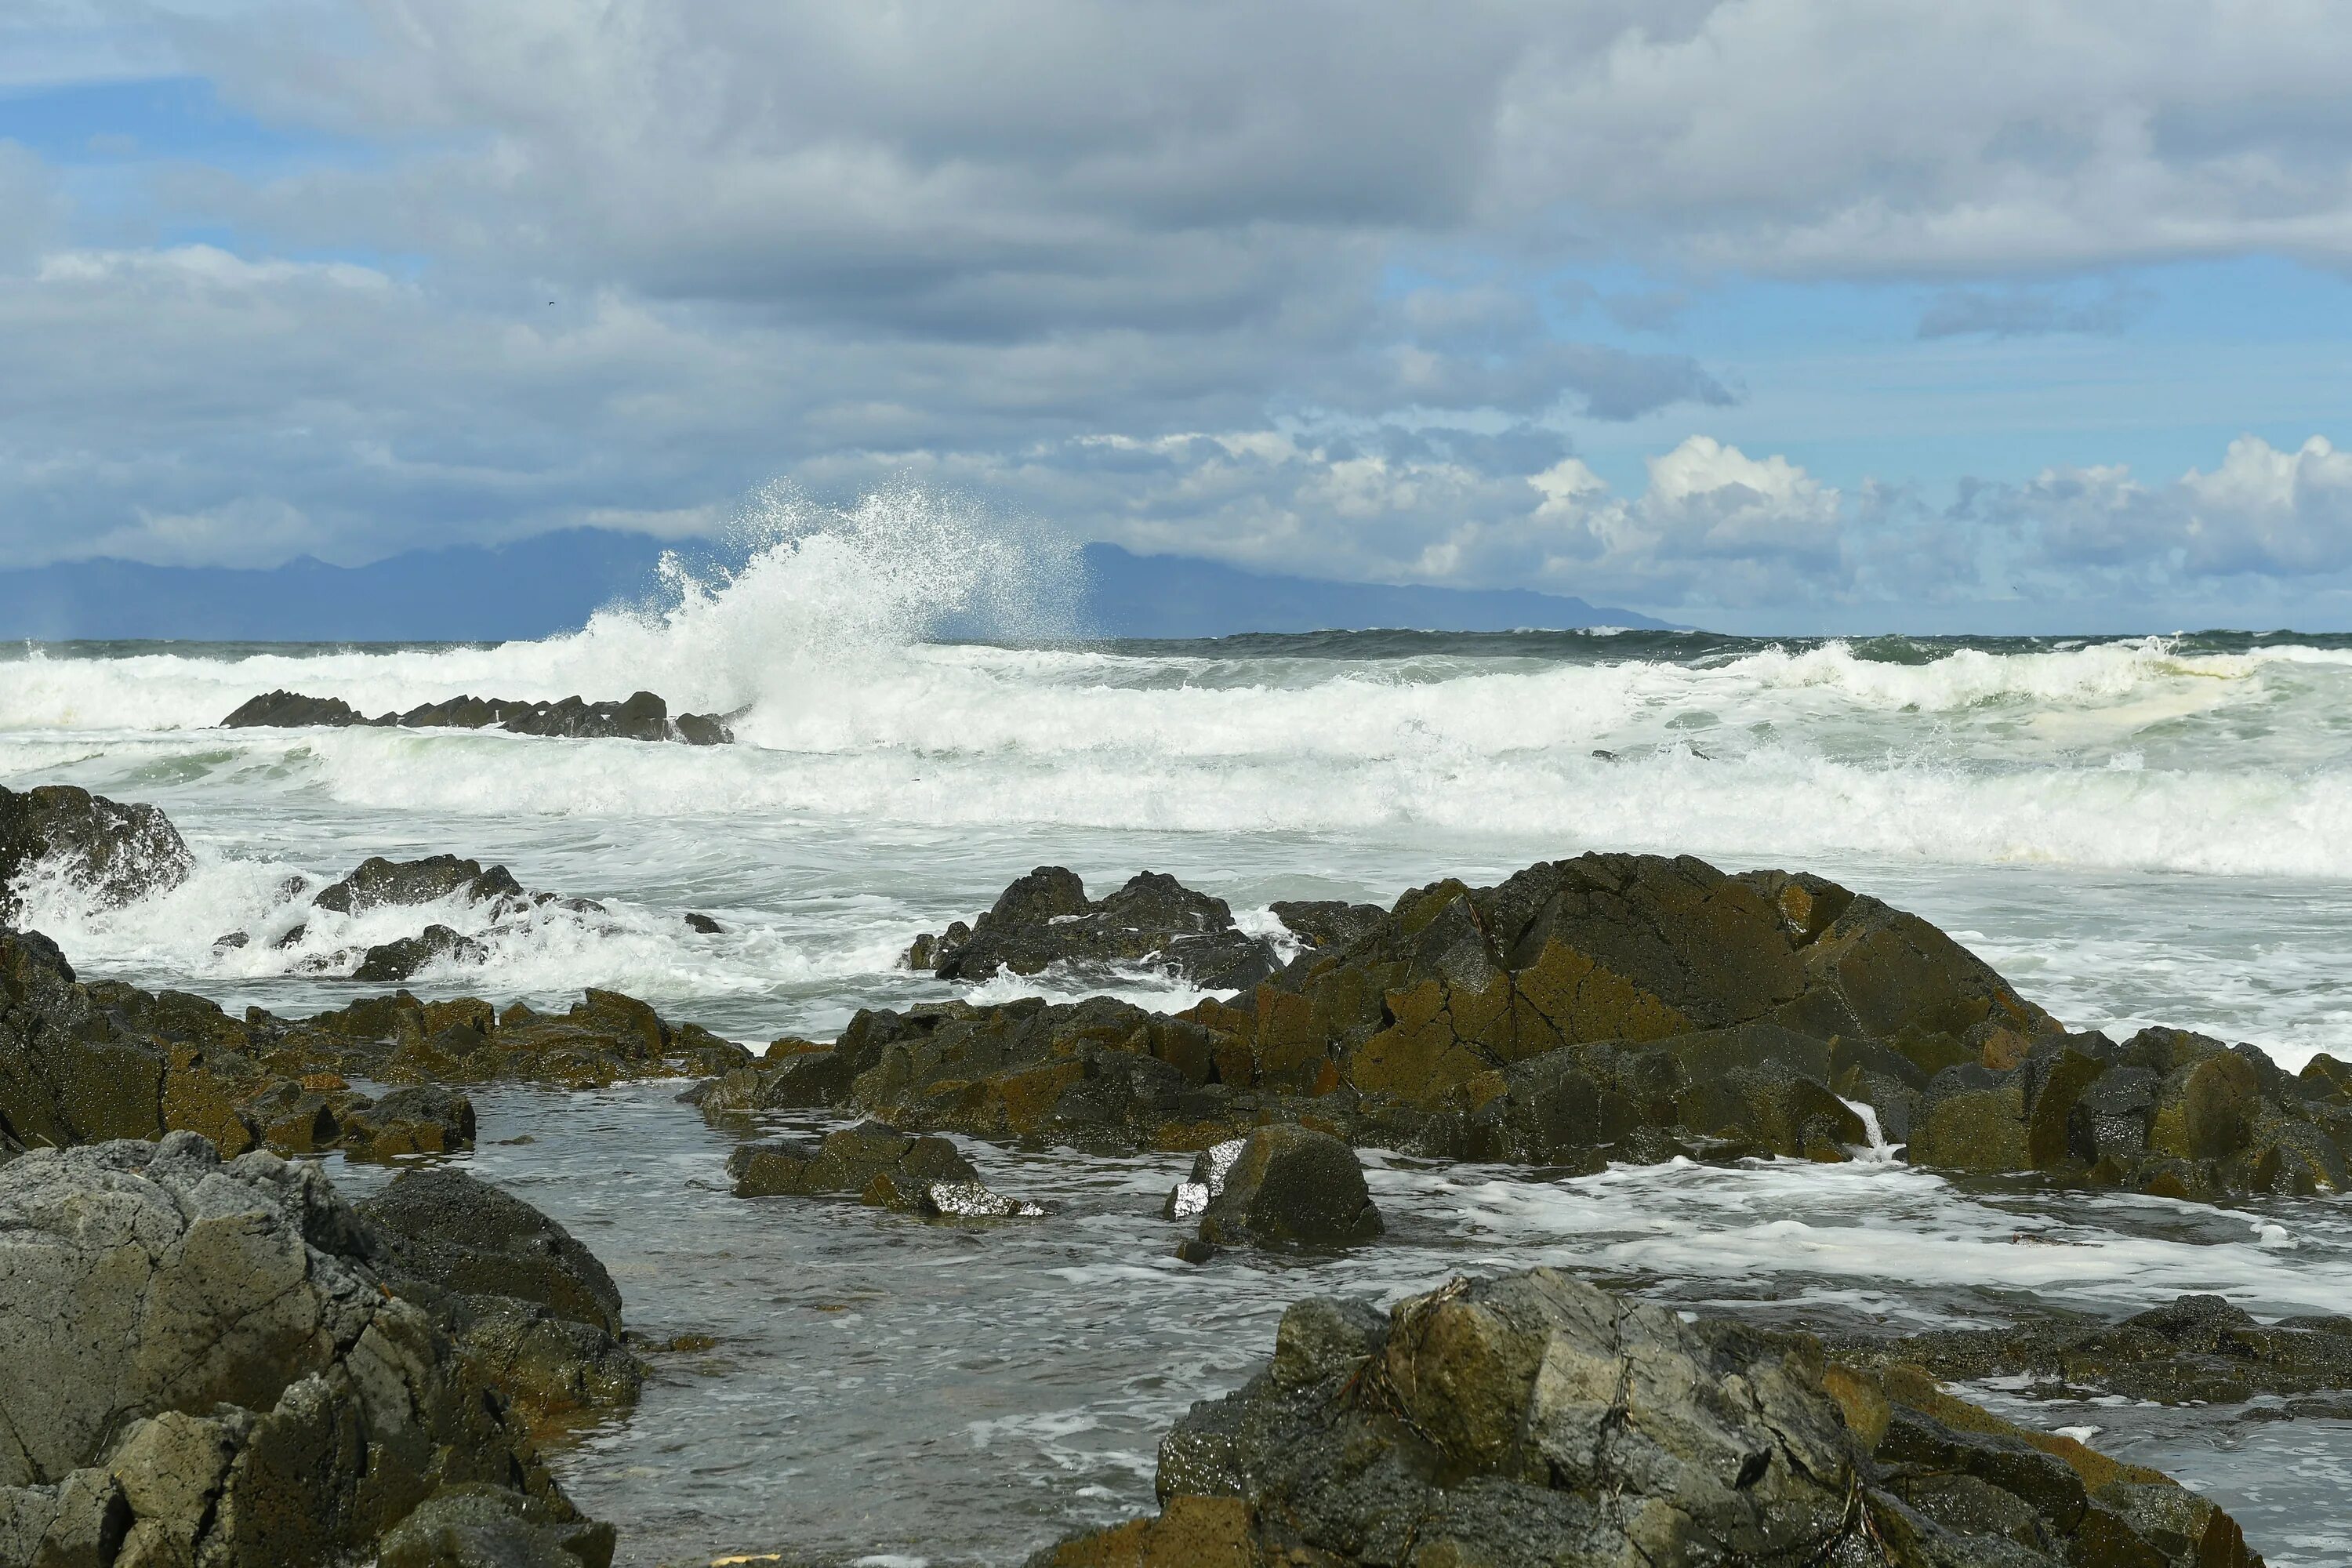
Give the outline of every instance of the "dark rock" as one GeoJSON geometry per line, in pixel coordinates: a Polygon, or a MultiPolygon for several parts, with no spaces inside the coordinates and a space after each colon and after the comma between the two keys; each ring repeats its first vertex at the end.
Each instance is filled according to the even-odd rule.
{"type": "Polygon", "coordinates": [[[350,1108],[341,1118],[341,1148],[348,1158],[387,1160],[402,1156],[452,1153],[474,1146],[478,1123],[470,1099],[440,1084],[398,1087],[371,1102],[350,1108]]]}
{"type": "Polygon", "coordinates": [[[560,1225],[520,1199],[452,1168],[437,1167],[404,1172],[379,1195],[356,1206],[361,1215],[382,1229],[373,1261],[386,1282],[433,1311],[490,1385],[499,1390],[531,1429],[548,1432],[634,1405],[642,1384],[642,1370],[621,1343],[621,1299],[604,1268],[560,1225]]]}
{"type": "Polygon", "coordinates": [[[1915,1367],[1879,1373],[1825,1363],[1819,1342],[1715,1320],[1696,1322],[1542,1269],[1490,1281],[1458,1280],[1380,1313],[1357,1304],[1309,1299],[1286,1311],[1270,1365],[1234,1395],[1195,1405],[1160,1447],[1160,1515],[1074,1538],[1033,1558],[1033,1568],[1297,1562],[1339,1568],[1411,1562],[1491,1564],[1713,1563],[2011,1564],[2147,1563],[2177,1568],[2238,1568],[2256,1563],[2229,1516],[2155,1472],[2118,1464],[2066,1439],[2025,1431],[1942,1393],[1915,1367]]]}
{"type": "Polygon", "coordinates": [[[1960,1381],[2031,1375],[2037,1397],[2110,1394],[2168,1405],[2236,1404],[2260,1394],[2289,1395],[2352,1389],[2352,1319],[2315,1317],[2265,1324],[2218,1296],[2182,1296],[2174,1301],[2116,1322],[2056,1321],[1973,1331],[1933,1331],[1890,1342],[1858,1338],[1840,1345],[1840,1355],[1860,1363],[1915,1363],[1941,1377],[1960,1381]]]}
{"type": "Polygon", "coordinates": [[[949,1139],[908,1134],[871,1121],[828,1135],[819,1143],[787,1139],[740,1146],[727,1162],[739,1197],[852,1194],[872,1205],[936,1216],[974,1218],[1031,1216],[1044,1213],[1040,1207],[994,1194],[980,1180],[977,1171],[949,1139]]]}
{"type": "Polygon", "coordinates": [[[370,724],[415,728],[499,728],[518,734],[572,738],[622,738],[653,742],[677,740],[690,744],[728,744],[734,737],[722,718],[713,715],[678,714],[673,721],[663,698],[643,690],[622,701],[588,702],[577,695],[551,702],[459,697],[369,720],[336,699],[315,699],[280,690],[250,700],[222,721],[227,727],[370,724]]]}
{"type": "Polygon", "coordinates": [[[1335,900],[1297,901],[1275,901],[1270,910],[1306,947],[1316,950],[1340,950],[1374,931],[1389,913],[1377,905],[1354,904],[1335,900]]]}
{"type": "Polygon", "coordinates": [[[408,979],[428,965],[437,962],[478,964],[487,962],[488,951],[481,943],[445,925],[436,923],[418,935],[368,948],[351,978],[360,983],[388,984],[408,979]]]}
{"type": "Polygon", "coordinates": [[[446,1488],[421,1505],[383,1539],[376,1559],[377,1568],[609,1568],[615,1542],[611,1525],[560,1517],[533,1500],[502,1489],[475,1484],[446,1488]]]}
{"type": "Polygon", "coordinates": [[[621,1330],[621,1296],[603,1265],[556,1222],[515,1196],[446,1165],[404,1170],[377,1195],[358,1205],[358,1211],[394,1237],[382,1271],[396,1279],[424,1281],[442,1290],[471,1295],[496,1295],[543,1305],[559,1315],[617,1335],[621,1330]]]}
{"type": "Polygon", "coordinates": [[[1232,990],[1252,985],[1274,972],[1275,955],[1269,943],[1236,930],[1225,902],[1184,888],[1171,877],[1144,872],[1102,900],[1088,900],[1080,879],[1063,868],[1046,866],[1015,880],[966,933],[952,926],[944,937],[919,937],[908,954],[910,967],[929,967],[941,979],[982,980],[1003,971],[1029,976],[1058,963],[1100,974],[1118,965],[1149,964],[1171,970],[1206,990],[1232,990]]]}
{"type": "Polygon", "coordinates": [[[707,915],[689,911],[685,917],[685,921],[690,930],[701,934],[722,934],[725,928],[716,920],[707,915]]]}
{"type": "MultiPolygon", "coordinates": [[[[1102,1150],[1200,1150],[1277,1121],[1421,1154],[1595,1170],[1612,1160],[1844,1159],[1873,1142],[1864,1111],[1917,1163],[1960,1173],[2018,1173],[2178,1196],[2341,1191],[2352,1183],[2352,1068],[2287,1077],[2259,1052],[2169,1030],[2148,1030],[2122,1044],[2069,1031],[1933,926],[1814,876],[1769,871],[1728,877],[1692,858],[1593,855],[1528,868],[1491,889],[1444,881],[1409,892],[1376,921],[1339,930],[1251,989],[1170,1016],[1099,996],[1076,1004],[937,1005],[858,1014],[834,1046],[765,1063],[700,1103],[715,1119],[789,1107],[858,1110],[905,1129],[952,1131],[987,1139],[1058,1138],[1102,1150]]],[[[1101,910],[1070,872],[1047,867],[1015,883],[974,930],[919,940],[908,958],[944,975],[1065,958],[1101,910]]]]}
{"type": "Polygon", "coordinates": [[[225,1166],[203,1139],[178,1132],[159,1143],[122,1142],[27,1154],[0,1170],[0,1340],[12,1349],[0,1391],[0,1546],[9,1562],[324,1564],[372,1557],[381,1538],[443,1488],[485,1488],[514,1494],[513,1511],[587,1545],[586,1563],[610,1535],[582,1521],[517,1427],[423,1309],[384,1287],[369,1264],[367,1225],[339,1200],[317,1168],[255,1152],[225,1166]]]}
{"type": "Polygon", "coordinates": [[[504,867],[495,865],[486,869],[477,861],[444,854],[407,862],[394,862],[382,857],[371,857],[346,878],[320,890],[312,902],[318,908],[350,915],[385,905],[412,906],[432,903],[459,893],[469,902],[526,901],[524,891],[504,867]]]}
{"type": "Polygon", "coordinates": [[[1166,1209],[1172,1218],[1200,1215],[1199,1238],[1216,1247],[1343,1244],[1371,1239],[1385,1228],[1369,1193],[1359,1158],[1347,1143],[1330,1135],[1294,1125],[1273,1125],[1201,1152],[1189,1181],[1171,1194],[1166,1209]]]}
{"type": "Polygon", "coordinates": [[[233,951],[244,948],[249,944],[251,939],[247,931],[236,931],[216,937],[211,946],[216,952],[233,951]]]}
{"type": "Polygon", "coordinates": [[[25,871],[44,863],[58,866],[68,879],[103,904],[120,905],[178,886],[193,868],[194,856],[163,811],[150,805],[118,803],[70,785],[45,785],[20,792],[0,787],[0,921],[13,921],[21,915],[15,889],[25,871]]]}
{"type": "Polygon", "coordinates": [[[279,689],[249,700],[221,721],[223,727],[343,727],[370,722],[341,699],[316,699],[279,689]]]}

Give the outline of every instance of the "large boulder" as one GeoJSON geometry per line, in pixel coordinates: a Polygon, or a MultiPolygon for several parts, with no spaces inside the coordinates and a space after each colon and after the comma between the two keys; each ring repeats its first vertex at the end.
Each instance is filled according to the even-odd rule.
{"type": "Polygon", "coordinates": [[[178,886],[194,868],[194,856],[165,814],[152,805],[118,803],[70,785],[45,785],[20,792],[0,786],[0,921],[16,920],[21,912],[14,889],[26,870],[44,864],[58,868],[68,880],[105,905],[120,905],[178,886]]]}
{"type": "Polygon", "coordinates": [[[518,1198],[450,1166],[405,1170],[376,1195],[355,1206],[382,1233],[372,1258],[378,1273],[398,1291],[433,1310],[472,1363],[535,1430],[555,1429],[634,1405],[642,1384],[642,1371],[622,1342],[622,1297],[603,1265],[559,1224],[518,1198]]]}
{"type": "Polygon", "coordinates": [[[1914,1367],[1883,1373],[1828,1363],[1818,1342],[1627,1300],[1545,1268],[1493,1280],[1458,1280],[1379,1313],[1360,1304],[1309,1298],[1285,1312],[1270,1364],[1234,1395],[1195,1405],[1159,1450],[1160,1515],[1071,1539],[1037,1555],[1032,1568],[1311,1563],[1328,1568],[1412,1563],[1534,1568],[1565,1563],[1636,1568],[1669,1563],[1885,1563],[1906,1568],[2130,1563],[2189,1568],[2243,1568],[2257,1562],[2229,1516],[2155,1472],[2116,1463],[2068,1439],[2024,1431],[1945,1394],[1914,1367]]]}
{"type": "Polygon", "coordinates": [[[1045,866],[1018,879],[967,930],[959,922],[941,936],[919,936],[907,955],[909,967],[930,970],[941,979],[983,980],[1003,972],[1030,976],[1059,963],[1098,976],[1117,966],[1152,966],[1170,970],[1205,990],[1234,990],[1253,985],[1275,971],[1276,957],[1269,942],[1237,930],[1226,902],[1184,887],[1171,877],[1144,871],[1099,901],[1087,899],[1081,879],[1064,868],[1045,866]]]}
{"type": "Polygon", "coordinates": [[[26,1154],[0,1169],[0,1342],[11,1348],[0,1394],[0,1562],[93,1564],[335,1564],[372,1555],[379,1540],[444,1488],[485,1488],[514,1494],[514,1509],[559,1532],[582,1568],[610,1563],[611,1530],[582,1521],[520,1432],[423,1309],[386,1287],[368,1264],[368,1228],[313,1167],[255,1152],[226,1164],[202,1138],[178,1132],[158,1143],[126,1142],[26,1154]]]}

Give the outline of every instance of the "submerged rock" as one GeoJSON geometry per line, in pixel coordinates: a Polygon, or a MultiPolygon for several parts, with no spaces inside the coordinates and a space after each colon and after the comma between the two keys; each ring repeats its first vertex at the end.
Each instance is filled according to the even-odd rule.
{"type": "Polygon", "coordinates": [[[948,1138],[908,1134],[870,1121],[827,1135],[821,1142],[787,1139],[744,1145],[732,1153],[727,1164],[738,1197],[853,1194],[870,1205],[946,1217],[992,1218],[1042,1215],[1043,1207],[995,1194],[980,1181],[978,1172],[948,1138]]]}
{"type": "Polygon", "coordinates": [[[679,714],[673,720],[663,698],[643,690],[622,701],[588,702],[575,695],[553,702],[459,697],[373,719],[362,716],[339,699],[318,699],[278,689],[248,700],[221,721],[224,727],[284,727],[370,725],[380,727],[499,729],[520,734],[576,738],[622,738],[653,742],[674,741],[700,745],[729,743],[734,736],[719,715],[679,714]]]}
{"type": "Polygon", "coordinates": [[[226,1165],[205,1140],[178,1132],[160,1143],[121,1142],[28,1154],[0,1169],[0,1342],[10,1346],[9,1376],[1,1380],[0,1562],[68,1564],[335,1564],[373,1556],[380,1540],[439,1495],[487,1496],[564,1542],[578,1568],[604,1568],[612,1553],[611,1528],[583,1520],[472,1368],[421,1307],[386,1288],[369,1263],[370,1226],[340,1200],[317,1168],[253,1152],[226,1165]]]}
{"type": "Polygon", "coordinates": [[[118,803],[74,786],[58,784],[17,792],[0,785],[0,921],[13,921],[22,914],[16,888],[26,871],[44,863],[58,867],[69,881],[104,905],[121,905],[180,885],[194,866],[194,856],[166,816],[152,805],[118,803]]]}
{"type": "Polygon", "coordinates": [[[1124,1568],[1132,1564],[1313,1563],[1329,1568],[1412,1563],[1518,1565],[1748,1563],[1944,1565],[2127,1563],[2225,1568],[2259,1563],[2227,1514],[2155,1472],[2117,1463],[2067,1439],[2025,1431],[1944,1394],[1915,1367],[1876,1373],[1827,1363],[1818,1341],[1681,1315],[1614,1296],[1546,1268],[1491,1280],[1460,1280],[1380,1312],[1361,1304],[1310,1298],[1286,1311],[1269,1365],[1236,1394],[1194,1405],[1160,1447],[1160,1515],[1074,1538],[1033,1558],[1033,1568],[1124,1568]]]}
{"type": "Polygon", "coordinates": [[[483,1373],[534,1427],[558,1426],[633,1405],[642,1384],[642,1372],[622,1343],[622,1297],[603,1265],[557,1223],[523,1201],[454,1168],[407,1170],[356,1210],[383,1232],[373,1258],[377,1271],[393,1288],[431,1310],[483,1373]]]}
{"type": "Polygon", "coordinates": [[[1237,930],[1225,902],[1185,888],[1173,878],[1144,871],[1102,900],[1088,900],[1080,878],[1063,868],[1045,866],[1018,879],[967,930],[959,922],[941,936],[919,936],[907,956],[910,967],[929,969],[941,979],[984,980],[1003,971],[1033,975],[1055,964],[1073,965],[1099,973],[1119,965],[1164,967],[1203,989],[1228,990],[1252,985],[1274,972],[1276,958],[1270,943],[1237,930]]]}

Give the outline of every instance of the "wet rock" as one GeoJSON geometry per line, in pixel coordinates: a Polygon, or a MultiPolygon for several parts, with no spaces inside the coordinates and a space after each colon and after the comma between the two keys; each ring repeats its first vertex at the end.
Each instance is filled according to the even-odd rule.
{"type": "Polygon", "coordinates": [[[871,1121],[828,1135],[819,1142],[789,1139],[743,1145],[728,1160],[737,1197],[854,1194],[866,1205],[940,1217],[995,1218],[1038,1215],[1045,1212],[1040,1205],[1003,1197],[984,1186],[972,1164],[944,1137],[910,1135],[871,1121]]]}
{"type": "Polygon", "coordinates": [[[420,1307],[385,1288],[368,1262],[368,1229],[314,1168],[255,1152],[226,1164],[203,1139],[178,1132],[159,1143],[121,1142],[30,1153],[0,1169],[0,1340],[13,1350],[0,1393],[0,1544],[12,1563],[327,1564],[372,1556],[380,1539],[441,1489],[482,1487],[515,1496],[514,1510],[582,1541],[587,1563],[609,1558],[609,1533],[585,1524],[467,1363],[420,1307]]]}
{"type": "Polygon", "coordinates": [[[652,742],[675,741],[698,745],[731,743],[732,732],[719,715],[670,714],[665,700],[655,693],[640,690],[623,701],[589,702],[576,695],[554,701],[489,699],[463,696],[373,719],[359,714],[340,700],[311,698],[279,689],[248,700],[222,721],[225,727],[290,727],[359,724],[415,728],[498,728],[518,734],[573,738],[621,738],[652,742]]]}
{"type": "Polygon", "coordinates": [[[498,1388],[533,1428],[546,1430],[634,1405],[643,1372],[621,1342],[621,1297],[604,1266],[555,1221],[513,1195],[446,1165],[404,1171],[378,1195],[355,1206],[380,1232],[371,1260],[391,1286],[432,1310],[491,1386],[498,1388]]]}
{"type": "Polygon", "coordinates": [[[1942,1378],[1962,1381],[2025,1375],[2034,1378],[2034,1397],[2059,1397],[2109,1394],[2168,1405],[2240,1403],[2259,1394],[2290,1395],[2352,1389],[2352,1317],[2305,1317],[2266,1324],[2220,1297],[2191,1295],[2113,1323],[2081,1321],[2021,1324],[1980,1331],[1935,1331],[1889,1343],[1858,1338],[1840,1345],[1841,1357],[1861,1363],[1916,1363],[1942,1378]]]}
{"type": "Polygon", "coordinates": [[[2065,1439],[2028,1433],[1944,1394],[1915,1367],[1880,1373],[1829,1364],[1814,1339],[1680,1317],[1537,1268],[1494,1281],[1457,1281],[1380,1313],[1351,1302],[1305,1300],[1285,1313],[1268,1368],[1225,1399],[1197,1404],[1160,1446],[1160,1515],[1065,1542],[1032,1562],[1045,1568],[1106,1568],[1112,1563],[1489,1563],[1493,1565],[1786,1561],[1790,1563],[2254,1563],[2228,1516],[2154,1472],[2117,1464],[2065,1439]]]}
{"type": "Polygon", "coordinates": [[[430,924],[419,935],[370,947],[350,978],[358,983],[388,984],[408,979],[431,964],[443,962],[478,965],[488,961],[488,948],[446,925],[430,924]]]}
{"type": "Polygon", "coordinates": [[[609,1525],[561,1517],[535,1500],[509,1490],[478,1484],[447,1488],[420,1506],[383,1538],[376,1558],[377,1568],[608,1568],[614,1550],[614,1532],[609,1525]]]}
{"type": "Polygon", "coordinates": [[[223,727],[342,727],[371,722],[342,700],[313,698],[280,689],[250,699],[221,721],[223,727]]]}
{"type": "Polygon", "coordinates": [[[1286,1312],[1270,1365],[1233,1395],[1195,1405],[1160,1445],[1158,1516],[1076,1537],[1033,1558],[1033,1568],[1110,1568],[1111,1564],[1314,1563],[1334,1568],[1406,1562],[1518,1564],[1752,1562],[1931,1564],[2138,1563],[2218,1568],[2257,1563],[2227,1515],[2155,1472],[2118,1464],[2066,1439],[2023,1431],[1946,1394],[1915,1367],[1878,1373],[1827,1363],[1817,1341],[1678,1316],[1541,1269],[1493,1280],[1458,1280],[1380,1313],[1357,1304],[1309,1299],[1286,1312]]]}
{"type": "Polygon", "coordinates": [[[1253,985],[1275,970],[1275,954],[1269,943],[1238,931],[1225,902],[1183,887],[1172,878],[1145,871],[1100,901],[1088,900],[1079,877],[1063,868],[1045,866],[1014,881],[968,931],[919,938],[908,953],[910,967],[929,968],[941,979],[982,980],[1003,972],[1033,975],[1058,963],[1101,973],[1117,965],[1149,965],[1169,969],[1204,989],[1227,990],[1253,985]]]}
{"type": "Polygon", "coordinates": [[[472,1084],[510,1080],[592,1089],[624,1080],[724,1073],[751,1061],[751,1052],[694,1024],[671,1024],[636,998],[592,988],[565,1015],[543,1015],[519,1004],[501,1011],[476,997],[425,1004],[406,992],[360,1000],[342,1009],[303,1019],[285,1019],[254,1009],[245,1026],[256,1050],[290,1072],[329,1071],[395,1083],[472,1084]]]}
{"type": "Polygon", "coordinates": [[[1376,930],[1389,912],[1378,906],[1331,900],[1302,901],[1275,901],[1270,910],[1306,948],[1334,951],[1345,948],[1376,930]]]}
{"type": "MultiPolygon", "coordinates": [[[[859,1013],[833,1046],[764,1063],[703,1106],[714,1117],[805,1106],[861,1111],[901,1127],[1006,1140],[1051,1136],[1100,1150],[1200,1150],[1281,1121],[1415,1153],[1596,1171],[1608,1162],[1764,1157],[1841,1161],[1874,1143],[1864,1112],[1916,1163],[1959,1173],[2018,1173],[2190,1198],[2344,1190],[2352,1142],[2352,1068],[2286,1076],[2259,1052],[2169,1030],[2148,1030],[2122,1044],[2068,1030],[1926,921],[1814,876],[1774,871],[1731,877],[1691,858],[1591,855],[1531,868],[1491,889],[1447,881],[1412,890],[1369,924],[1356,917],[1254,987],[1167,1016],[1100,996],[1080,1003],[945,1004],[859,1013]]],[[[908,960],[945,973],[1037,962],[1099,910],[1070,872],[1048,867],[1017,881],[975,929],[918,942],[908,960]]]]}
{"type": "Polygon", "coordinates": [[[118,983],[80,984],[56,947],[37,933],[0,931],[0,1137],[18,1146],[67,1147],[116,1138],[159,1139],[171,1131],[196,1131],[230,1156],[261,1144],[285,1153],[313,1153],[341,1145],[363,1157],[449,1152],[472,1145],[473,1109],[462,1095],[393,1093],[380,1101],[350,1089],[342,1077],[321,1063],[273,1064],[270,1042],[205,999],[173,991],[154,994],[118,983]]]}
{"type": "Polygon", "coordinates": [[[484,868],[479,862],[444,854],[407,862],[394,862],[382,857],[371,857],[347,877],[320,890],[313,900],[314,907],[350,915],[386,905],[413,906],[436,902],[457,894],[469,903],[525,903],[528,896],[503,865],[484,868]]]}
{"type": "Polygon", "coordinates": [[[103,905],[121,905],[178,886],[193,868],[194,856],[163,812],[151,805],[118,803],[71,785],[45,785],[20,792],[0,787],[0,921],[21,917],[16,889],[26,871],[41,865],[58,866],[69,881],[103,905]]]}
{"type": "Polygon", "coordinates": [[[685,922],[690,930],[701,934],[722,934],[725,928],[718,921],[707,915],[689,911],[685,917],[685,922]]]}
{"type": "Polygon", "coordinates": [[[357,1205],[360,1212],[395,1238],[383,1268],[396,1279],[425,1281],[441,1289],[469,1295],[497,1295],[544,1305],[560,1315],[616,1335],[621,1331],[621,1296],[604,1266],[555,1221],[511,1194],[448,1166],[404,1170],[380,1194],[357,1205]]]}
{"type": "Polygon", "coordinates": [[[1171,1194],[1167,1211],[1177,1218],[1198,1213],[1200,1239],[1215,1247],[1330,1245],[1370,1240],[1383,1232],[1383,1222],[1369,1194],[1359,1158],[1346,1142],[1295,1124],[1257,1128],[1245,1138],[1213,1147],[1197,1159],[1192,1179],[1171,1194]]]}

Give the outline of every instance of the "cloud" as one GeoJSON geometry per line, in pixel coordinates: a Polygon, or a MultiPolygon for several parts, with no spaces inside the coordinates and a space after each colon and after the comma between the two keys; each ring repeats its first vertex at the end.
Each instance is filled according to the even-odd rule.
{"type": "Polygon", "coordinates": [[[2097,467],[1991,476],[1937,512],[1901,482],[1834,476],[1706,433],[1748,384],[1711,354],[1637,352],[1727,275],[1873,281],[1926,300],[1919,336],[2122,331],[2144,301],[2105,278],[2155,258],[2283,253],[2340,269],[2352,255],[2352,36],[2320,0],[2222,0],[2145,10],[2012,0],[1608,0],[1384,12],[1376,26],[1336,5],[1104,7],[1060,0],[843,7],[712,0],[39,0],[0,22],[28,83],[184,72],[295,152],[238,165],[148,150],[64,182],[22,149],[0,145],[0,563],[110,550],[165,560],[314,552],[336,561],[602,520],[700,527],[772,474],[829,495],[907,471],[1133,543],[1349,576],[1542,584],[1652,607],[1867,603],[1874,595],[2062,593],[2070,571],[2141,584],[2344,570],[2335,447],[2252,451],[2166,484],[2097,467]],[[1644,481],[1619,495],[1574,454],[1629,422],[1650,455],[1644,481]]]}
{"type": "Polygon", "coordinates": [[[2050,469],[2023,484],[1979,486],[1964,498],[1965,513],[2004,526],[2034,542],[2041,565],[2066,573],[2095,572],[2120,584],[2155,588],[2220,579],[2252,577],[2279,580],[2335,575],[2352,570],[2352,455],[2316,435],[2294,450],[2282,450],[2255,436],[2232,440],[2220,464],[2210,472],[2192,468],[2170,484],[2144,484],[2121,466],[2050,469]]]}
{"type": "Polygon", "coordinates": [[[2123,331],[2146,312],[2154,300],[2149,291],[2113,286],[2086,299],[2053,288],[2014,288],[2000,289],[1947,289],[1936,296],[1923,312],[1916,332],[1922,340],[1973,334],[2001,338],[2066,332],[2112,335],[2123,331]]]}

